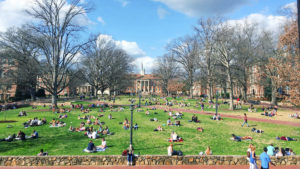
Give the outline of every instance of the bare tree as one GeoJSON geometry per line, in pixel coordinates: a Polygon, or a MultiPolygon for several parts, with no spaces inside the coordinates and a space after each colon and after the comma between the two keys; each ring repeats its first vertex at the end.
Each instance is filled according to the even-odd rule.
{"type": "Polygon", "coordinates": [[[184,71],[186,75],[186,87],[188,88],[190,95],[190,97],[193,97],[193,89],[194,83],[195,73],[198,68],[199,58],[199,47],[196,39],[192,37],[187,36],[183,38],[179,38],[175,40],[170,44],[169,43],[168,49],[173,55],[176,62],[180,64],[184,71]]]}
{"type": "Polygon", "coordinates": [[[237,42],[235,47],[237,52],[236,55],[236,63],[235,67],[236,71],[235,71],[237,78],[236,77],[237,83],[241,85],[242,89],[242,94],[243,100],[247,101],[247,92],[249,84],[249,76],[255,72],[252,71],[252,67],[256,65],[259,59],[258,60],[259,52],[261,46],[260,41],[260,35],[255,24],[250,25],[249,23],[245,22],[240,25],[237,25],[237,27],[238,31],[236,32],[237,36],[237,42]]]}
{"type": "Polygon", "coordinates": [[[40,78],[45,88],[52,96],[52,105],[57,108],[57,100],[58,94],[64,90],[68,85],[70,78],[68,75],[76,57],[83,44],[78,39],[78,34],[84,28],[74,21],[77,17],[85,15],[88,9],[80,4],[80,0],[73,0],[69,3],[65,0],[35,0],[35,5],[32,9],[27,11],[28,14],[37,19],[38,23],[34,23],[30,26],[39,38],[31,41],[36,44],[40,49],[41,54],[40,58],[43,62],[42,74],[40,78]]]}
{"type": "Polygon", "coordinates": [[[236,46],[236,32],[234,28],[229,26],[225,23],[224,22],[221,26],[220,24],[218,31],[216,32],[216,36],[215,43],[214,47],[218,55],[217,59],[221,65],[225,68],[226,72],[227,80],[227,86],[229,90],[229,95],[230,99],[229,103],[230,105],[229,109],[233,110],[233,78],[232,71],[235,59],[236,53],[235,44],[236,46]]]}
{"type": "Polygon", "coordinates": [[[128,80],[129,76],[128,75],[132,68],[131,61],[133,60],[123,50],[118,48],[113,41],[98,36],[98,38],[92,38],[91,42],[84,47],[83,54],[85,57],[82,64],[83,66],[85,80],[95,89],[95,95],[97,95],[97,91],[101,90],[102,96],[105,90],[109,88],[111,92],[117,91],[115,92],[120,91],[125,88],[130,80],[128,80]]]}
{"type": "MultiPolygon", "coordinates": [[[[196,37],[198,41],[201,48],[200,63],[200,67],[202,70],[206,75],[201,77],[201,82],[202,82],[206,81],[208,85],[208,99],[212,101],[213,91],[213,87],[215,83],[216,72],[215,70],[217,62],[214,52],[214,43],[216,32],[218,27],[217,26],[221,23],[221,19],[219,18],[210,18],[206,19],[202,18],[198,20],[198,23],[194,28],[196,32],[196,37]]],[[[205,85],[205,88],[207,88],[207,85],[205,85]]]]}
{"type": "Polygon", "coordinates": [[[168,95],[170,95],[169,86],[169,81],[177,77],[179,72],[179,68],[178,64],[175,60],[172,54],[168,53],[161,57],[158,57],[156,60],[156,66],[154,70],[154,73],[158,75],[160,77],[162,85],[163,92],[168,95]]]}
{"type": "Polygon", "coordinates": [[[38,50],[37,46],[31,43],[32,38],[33,34],[28,28],[24,27],[20,28],[13,28],[9,29],[5,32],[0,35],[0,46],[5,52],[5,56],[16,61],[17,72],[15,77],[18,88],[22,88],[22,91],[26,93],[26,92],[30,93],[31,99],[35,101],[35,96],[37,81],[37,77],[39,73],[40,68],[39,67],[38,54],[38,50]]]}

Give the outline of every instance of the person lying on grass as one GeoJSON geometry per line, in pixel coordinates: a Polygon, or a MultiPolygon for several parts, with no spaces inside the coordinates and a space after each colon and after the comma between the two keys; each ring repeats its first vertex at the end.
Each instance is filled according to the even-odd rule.
{"type": "Polygon", "coordinates": [[[251,140],[254,139],[250,136],[245,136],[243,137],[237,136],[234,134],[232,134],[232,138],[230,138],[234,141],[238,141],[247,140],[251,140]]]}
{"type": "Polygon", "coordinates": [[[65,115],[61,115],[60,114],[59,119],[63,119],[68,117],[67,114],[63,114],[65,115]]]}
{"type": "Polygon", "coordinates": [[[263,133],[264,131],[260,129],[252,128],[251,131],[257,133],[263,133]]]}
{"type": "Polygon", "coordinates": [[[276,138],[278,140],[291,141],[297,141],[297,139],[289,137],[283,136],[279,137],[278,135],[276,138]]]}

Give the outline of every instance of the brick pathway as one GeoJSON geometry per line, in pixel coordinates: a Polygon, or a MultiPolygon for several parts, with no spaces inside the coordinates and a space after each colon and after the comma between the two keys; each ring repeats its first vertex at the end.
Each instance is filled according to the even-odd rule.
{"type": "MultiPolygon", "coordinates": [[[[134,169],[132,168],[137,169],[249,169],[249,166],[242,165],[232,166],[214,166],[196,165],[179,165],[175,166],[55,166],[35,167],[3,167],[5,166],[0,167],[0,169],[134,169]]],[[[291,166],[271,166],[270,169],[300,169],[300,166],[293,165],[291,166]]]]}

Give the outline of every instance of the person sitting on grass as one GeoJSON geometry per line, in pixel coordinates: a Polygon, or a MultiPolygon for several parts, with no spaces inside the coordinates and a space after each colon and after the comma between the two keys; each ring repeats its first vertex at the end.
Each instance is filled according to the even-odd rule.
{"type": "Polygon", "coordinates": [[[25,138],[25,133],[24,132],[20,130],[17,136],[17,138],[18,138],[23,141],[25,141],[26,137],[25,138]]]}
{"type": "Polygon", "coordinates": [[[167,125],[173,125],[170,119],[171,118],[168,118],[167,123],[167,125]]]}
{"type": "Polygon", "coordinates": [[[100,121],[97,117],[94,123],[94,125],[100,125],[100,121]]]}
{"type": "Polygon", "coordinates": [[[192,122],[198,123],[199,121],[198,122],[198,118],[194,113],[192,117],[192,122]]]}
{"type": "Polygon", "coordinates": [[[201,127],[199,127],[198,126],[197,131],[202,132],[205,130],[201,127]]]}
{"type": "Polygon", "coordinates": [[[97,146],[97,148],[105,149],[107,147],[105,138],[102,138],[102,142],[101,145],[97,146]]]}
{"type": "Polygon", "coordinates": [[[42,148],[39,153],[38,152],[37,156],[48,156],[48,152],[44,152],[44,150],[42,148]]]}
{"type": "Polygon", "coordinates": [[[31,138],[36,139],[38,138],[38,132],[34,130],[32,136],[31,134],[31,138]]]}
{"type": "Polygon", "coordinates": [[[112,115],[111,112],[108,116],[108,119],[111,120],[112,119],[112,115]]]}
{"type": "Polygon", "coordinates": [[[73,128],[73,126],[70,126],[69,129],[69,131],[73,132],[74,130],[75,132],[75,128],[73,128]]]}
{"type": "Polygon", "coordinates": [[[210,146],[208,146],[205,152],[205,155],[212,155],[212,149],[211,151],[210,146]]]}
{"type": "Polygon", "coordinates": [[[297,139],[289,137],[283,136],[279,137],[278,135],[276,138],[278,140],[291,141],[297,141],[297,139]]]}
{"type": "Polygon", "coordinates": [[[87,150],[90,151],[95,151],[96,149],[96,148],[92,140],[90,140],[88,144],[87,150]]]}
{"type": "Polygon", "coordinates": [[[103,135],[107,135],[111,134],[109,130],[108,126],[106,126],[102,133],[103,135]]]}
{"type": "Polygon", "coordinates": [[[145,115],[150,115],[150,112],[147,110],[145,113],[145,115]]]}
{"type": "Polygon", "coordinates": [[[180,124],[180,121],[176,120],[175,122],[175,126],[178,126],[179,128],[180,124]]]}
{"type": "Polygon", "coordinates": [[[138,130],[138,127],[139,129],[137,122],[134,126],[134,130],[138,130]]]}
{"type": "Polygon", "coordinates": [[[290,148],[288,152],[285,154],[288,156],[294,156],[295,154],[291,148],[290,148]]]}
{"type": "Polygon", "coordinates": [[[217,121],[222,120],[221,116],[218,114],[216,115],[215,113],[214,116],[213,115],[212,120],[219,120],[217,121]]]}
{"type": "Polygon", "coordinates": [[[283,148],[279,148],[281,149],[277,152],[275,156],[278,157],[280,157],[285,156],[285,152],[283,148]]]}
{"type": "Polygon", "coordinates": [[[237,136],[234,134],[232,134],[232,138],[230,138],[234,141],[248,140],[252,140],[253,138],[250,136],[245,136],[243,137],[237,136]]]}
{"type": "Polygon", "coordinates": [[[163,131],[163,129],[160,125],[157,127],[157,131],[163,131]]]}
{"type": "Polygon", "coordinates": [[[126,130],[129,129],[129,122],[127,118],[126,117],[123,124],[123,128],[126,130]]]}

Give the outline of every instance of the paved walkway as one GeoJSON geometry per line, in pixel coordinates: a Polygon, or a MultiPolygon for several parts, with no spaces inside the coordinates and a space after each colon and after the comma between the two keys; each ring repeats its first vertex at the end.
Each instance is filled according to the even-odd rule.
{"type": "MultiPolygon", "coordinates": [[[[156,105],[150,107],[157,107],[155,108],[164,110],[167,109],[173,111],[184,112],[196,114],[201,114],[213,116],[216,113],[204,112],[197,110],[190,109],[174,108],[166,106],[156,105]]],[[[248,121],[253,121],[269,123],[276,124],[288,125],[298,127],[300,127],[300,123],[292,122],[288,121],[274,120],[268,119],[264,119],[252,117],[248,117],[248,121]]],[[[221,117],[225,117],[237,119],[243,119],[243,116],[241,115],[233,115],[222,113],[220,113],[221,117]]]]}
{"type": "MultiPolygon", "coordinates": [[[[247,166],[243,165],[244,166],[239,165],[235,166],[214,166],[196,165],[179,165],[175,166],[55,166],[35,167],[0,167],[0,169],[134,169],[132,168],[137,169],[249,169],[249,168],[248,164],[247,166]]],[[[294,166],[271,166],[270,169],[300,169],[300,166],[292,165],[294,166]]]]}

